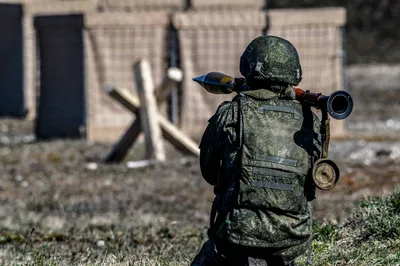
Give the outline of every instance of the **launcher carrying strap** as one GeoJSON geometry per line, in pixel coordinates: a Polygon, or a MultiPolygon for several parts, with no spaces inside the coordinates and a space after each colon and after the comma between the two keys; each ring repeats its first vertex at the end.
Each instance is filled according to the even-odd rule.
{"type": "Polygon", "coordinates": [[[322,141],[322,154],[321,158],[326,158],[328,157],[328,153],[330,138],[330,120],[328,116],[328,113],[326,108],[322,108],[324,109],[321,109],[322,113],[321,125],[320,130],[322,141]]]}

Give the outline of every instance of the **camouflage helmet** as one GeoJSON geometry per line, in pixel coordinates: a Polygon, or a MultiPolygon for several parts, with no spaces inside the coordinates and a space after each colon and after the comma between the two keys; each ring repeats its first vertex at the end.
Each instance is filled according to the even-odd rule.
{"type": "Polygon", "coordinates": [[[260,36],[253,40],[247,47],[240,59],[240,72],[246,79],[246,81],[268,81],[271,83],[279,83],[290,84],[295,86],[299,84],[302,78],[302,71],[298,54],[296,48],[289,41],[279,37],[273,36],[260,36]]]}

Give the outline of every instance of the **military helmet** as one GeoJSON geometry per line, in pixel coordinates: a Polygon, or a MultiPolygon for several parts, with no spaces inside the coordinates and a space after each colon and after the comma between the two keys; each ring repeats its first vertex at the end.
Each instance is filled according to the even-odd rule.
{"type": "Polygon", "coordinates": [[[246,81],[251,81],[255,82],[260,81],[269,81],[269,83],[290,84],[295,86],[299,84],[302,78],[302,71],[298,54],[296,48],[289,41],[279,37],[278,36],[267,36],[260,36],[253,40],[247,47],[240,59],[240,72],[246,79],[246,81]]]}

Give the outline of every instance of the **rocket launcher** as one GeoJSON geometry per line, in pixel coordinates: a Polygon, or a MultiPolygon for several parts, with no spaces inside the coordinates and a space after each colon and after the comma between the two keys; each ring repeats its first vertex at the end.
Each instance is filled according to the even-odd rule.
{"type": "MultiPolygon", "coordinates": [[[[322,145],[322,151],[321,158],[315,162],[312,171],[312,175],[314,183],[319,189],[326,190],[332,189],[336,184],[339,179],[340,173],[339,169],[335,162],[327,158],[330,136],[330,126],[328,114],[333,118],[339,120],[347,118],[351,113],[353,109],[353,100],[349,93],[345,91],[335,91],[329,96],[323,95],[320,93],[315,93],[299,88],[295,88],[296,99],[303,104],[307,104],[322,111],[321,127],[322,145]]],[[[209,92],[213,94],[229,94],[233,92],[239,93],[250,89],[246,85],[244,78],[235,78],[219,72],[210,72],[206,74],[192,79],[209,92]]]]}
{"type": "MultiPolygon", "coordinates": [[[[320,93],[315,93],[295,87],[296,99],[315,108],[325,110],[333,118],[339,120],[347,118],[351,113],[353,109],[353,100],[349,93],[345,91],[335,91],[329,96],[323,95],[320,93]]],[[[229,94],[233,92],[239,93],[248,90],[248,88],[245,82],[244,78],[234,78],[228,75],[218,72],[210,72],[206,74],[192,79],[199,84],[210,93],[215,94],[229,94]]]]}

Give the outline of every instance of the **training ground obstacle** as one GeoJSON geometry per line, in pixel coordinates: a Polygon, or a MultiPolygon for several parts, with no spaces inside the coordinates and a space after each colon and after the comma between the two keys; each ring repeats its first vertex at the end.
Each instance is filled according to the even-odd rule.
{"type": "Polygon", "coordinates": [[[161,85],[155,91],[154,88],[150,65],[147,60],[141,60],[133,66],[138,97],[126,89],[119,88],[114,85],[108,85],[105,92],[111,97],[136,116],[132,124],[121,137],[110,152],[105,159],[105,163],[116,163],[121,162],[137,139],[141,132],[143,131],[145,135],[146,149],[146,159],[157,162],[165,161],[165,152],[163,142],[164,138],[168,140],[173,146],[185,153],[197,156],[199,156],[200,152],[198,146],[195,142],[158,112],[158,105],[166,101],[171,90],[177,84],[182,81],[182,71],[177,68],[169,68],[165,77],[161,85]]]}

